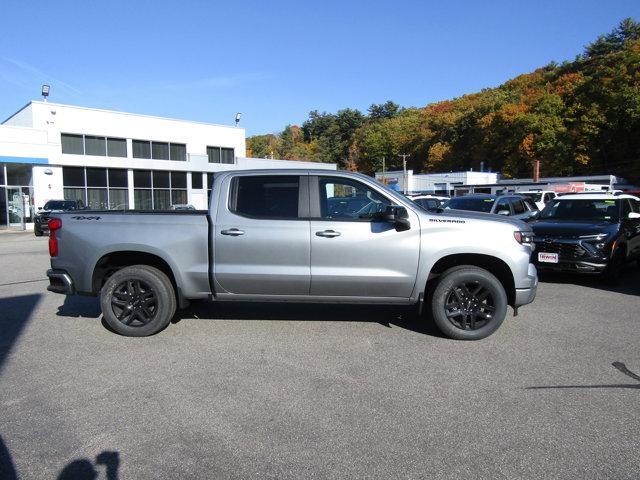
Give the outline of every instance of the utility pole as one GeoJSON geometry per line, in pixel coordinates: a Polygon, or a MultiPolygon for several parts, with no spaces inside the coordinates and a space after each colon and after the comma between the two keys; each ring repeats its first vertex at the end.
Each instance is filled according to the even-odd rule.
{"type": "Polygon", "coordinates": [[[411,156],[409,155],[411,154],[399,154],[398,156],[402,157],[403,161],[403,173],[404,177],[403,182],[403,189],[405,196],[407,192],[407,177],[406,158],[411,156]]]}

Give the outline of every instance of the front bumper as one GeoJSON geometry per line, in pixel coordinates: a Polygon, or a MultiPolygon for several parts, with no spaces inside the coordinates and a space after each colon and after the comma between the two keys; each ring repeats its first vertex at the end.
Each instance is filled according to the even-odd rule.
{"type": "Polygon", "coordinates": [[[59,270],[49,269],[46,274],[49,279],[50,283],[47,287],[47,290],[52,292],[57,293],[68,295],[75,294],[75,288],[72,280],[68,273],[63,270],[59,270]]]}

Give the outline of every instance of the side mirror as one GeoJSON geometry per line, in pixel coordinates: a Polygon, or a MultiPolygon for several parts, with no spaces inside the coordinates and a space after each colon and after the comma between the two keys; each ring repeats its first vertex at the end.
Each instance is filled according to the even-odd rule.
{"type": "Polygon", "coordinates": [[[392,205],[386,207],[385,211],[381,213],[380,220],[386,222],[394,224],[396,231],[405,231],[410,229],[409,215],[405,207],[392,205]]]}
{"type": "Polygon", "coordinates": [[[510,215],[510,211],[508,210],[501,210],[497,212],[495,212],[499,215],[508,216],[510,215]]]}
{"type": "Polygon", "coordinates": [[[631,212],[628,214],[628,218],[631,219],[640,219],[640,213],[635,212],[631,212]]]}

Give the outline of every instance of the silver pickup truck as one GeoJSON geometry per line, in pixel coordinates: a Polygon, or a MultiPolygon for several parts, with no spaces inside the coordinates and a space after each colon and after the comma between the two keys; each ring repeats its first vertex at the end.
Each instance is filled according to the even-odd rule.
{"type": "Polygon", "coordinates": [[[177,308],[185,308],[190,300],[303,302],[389,304],[426,306],[438,328],[447,336],[458,339],[481,339],[493,333],[503,322],[509,305],[515,309],[534,300],[537,286],[536,268],[529,262],[533,248],[531,228],[523,222],[494,215],[459,211],[429,212],[365,175],[339,171],[309,170],[226,171],[215,175],[208,211],[83,211],[58,214],[49,221],[51,266],[48,290],[63,294],[99,295],[104,318],[113,330],[128,337],[152,335],[168,325],[177,308]]]}

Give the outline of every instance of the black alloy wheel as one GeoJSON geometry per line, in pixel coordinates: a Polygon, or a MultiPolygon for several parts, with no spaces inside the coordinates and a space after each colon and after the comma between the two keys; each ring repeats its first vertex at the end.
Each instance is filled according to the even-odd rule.
{"type": "Polygon", "coordinates": [[[490,322],[495,312],[495,302],[490,290],[478,282],[464,282],[464,281],[452,287],[447,297],[445,307],[445,314],[450,322],[457,328],[464,330],[476,330],[482,328],[490,322]]]}
{"type": "Polygon", "coordinates": [[[118,321],[128,326],[135,327],[141,327],[146,325],[154,319],[157,313],[158,308],[157,303],[157,296],[153,289],[145,282],[137,279],[132,280],[128,279],[118,284],[113,291],[111,298],[111,307],[114,314],[118,321]]]}
{"type": "Polygon", "coordinates": [[[499,328],[506,316],[508,304],[507,294],[504,287],[495,275],[484,269],[473,265],[461,265],[449,269],[442,273],[437,280],[428,297],[434,322],[440,331],[449,338],[464,340],[478,340],[489,336],[499,328]]]}

